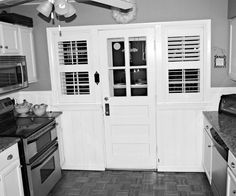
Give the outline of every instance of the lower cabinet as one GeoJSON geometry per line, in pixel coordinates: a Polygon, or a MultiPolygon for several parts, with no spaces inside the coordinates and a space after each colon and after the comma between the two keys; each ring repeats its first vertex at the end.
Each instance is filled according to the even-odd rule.
{"type": "Polygon", "coordinates": [[[211,138],[209,134],[208,133],[208,129],[209,131],[211,126],[206,119],[204,119],[204,129],[203,133],[204,137],[203,142],[203,166],[207,177],[210,184],[211,184],[212,176],[212,159],[213,143],[211,138]]]}
{"type": "Polygon", "coordinates": [[[23,190],[22,179],[20,163],[19,159],[17,143],[15,145],[4,151],[0,154],[0,195],[3,196],[24,196],[23,190]]]}

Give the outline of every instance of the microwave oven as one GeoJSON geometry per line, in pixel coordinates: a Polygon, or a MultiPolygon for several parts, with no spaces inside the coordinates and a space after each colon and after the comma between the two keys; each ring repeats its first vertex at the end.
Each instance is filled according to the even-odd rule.
{"type": "Polygon", "coordinates": [[[27,69],[26,60],[25,56],[0,56],[0,94],[8,93],[14,91],[22,89],[28,87],[28,82],[27,69]]]}

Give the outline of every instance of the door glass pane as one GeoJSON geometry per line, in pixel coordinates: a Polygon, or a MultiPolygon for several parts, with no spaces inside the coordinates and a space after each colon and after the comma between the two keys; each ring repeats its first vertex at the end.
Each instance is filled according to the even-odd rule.
{"type": "Polygon", "coordinates": [[[110,53],[112,54],[108,55],[109,57],[109,66],[112,67],[124,67],[125,65],[125,49],[124,38],[115,38],[113,39],[109,39],[108,42],[108,51],[112,52],[110,53]]]}
{"type": "Polygon", "coordinates": [[[130,54],[130,66],[142,66],[146,65],[146,37],[131,37],[130,39],[129,37],[130,54]]]}
{"type": "Polygon", "coordinates": [[[147,77],[146,68],[139,69],[139,68],[137,69],[132,69],[130,70],[131,86],[131,96],[147,96],[147,77]]]}
{"type": "Polygon", "coordinates": [[[52,174],[55,169],[55,164],[54,157],[53,157],[40,169],[41,183],[42,183],[52,174]]]}
{"type": "Polygon", "coordinates": [[[126,96],[126,84],[125,69],[121,69],[117,70],[110,70],[110,84],[114,84],[111,87],[110,92],[111,90],[111,95],[116,96],[126,96]]]}

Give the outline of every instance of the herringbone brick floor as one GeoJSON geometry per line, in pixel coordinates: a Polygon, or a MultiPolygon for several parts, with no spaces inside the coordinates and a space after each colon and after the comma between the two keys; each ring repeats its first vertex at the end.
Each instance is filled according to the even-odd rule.
{"type": "Polygon", "coordinates": [[[177,173],[161,172],[119,171],[106,171],[102,172],[86,171],[63,171],[63,177],[57,184],[48,196],[212,196],[212,193],[210,189],[210,186],[204,173],[177,173]]]}

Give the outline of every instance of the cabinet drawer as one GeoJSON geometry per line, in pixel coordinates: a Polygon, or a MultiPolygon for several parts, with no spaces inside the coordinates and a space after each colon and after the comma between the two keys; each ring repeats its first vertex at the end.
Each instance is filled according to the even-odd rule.
{"type": "Polygon", "coordinates": [[[16,144],[12,146],[0,153],[0,171],[4,168],[8,166],[11,163],[15,161],[13,160],[19,159],[18,148],[17,144],[16,144]]]}

